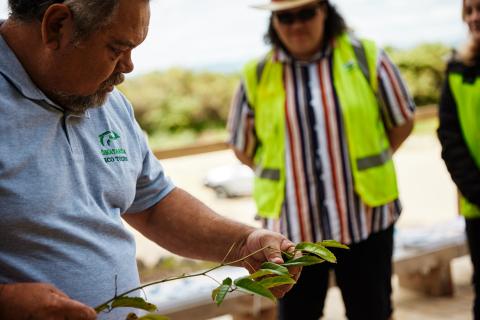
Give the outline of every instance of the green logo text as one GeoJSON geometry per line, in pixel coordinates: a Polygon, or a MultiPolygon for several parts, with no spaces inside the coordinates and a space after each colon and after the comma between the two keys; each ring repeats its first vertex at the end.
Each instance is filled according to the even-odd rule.
{"type": "MultiPolygon", "coordinates": [[[[125,149],[121,148],[111,148],[109,149],[101,149],[100,151],[105,163],[124,162],[128,161],[127,153],[125,149]]],[[[109,130],[110,131],[106,131],[98,136],[101,146],[106,147],[110,147],[114,141],[119,140],[121,136],[117,133],[109,130]]]]}

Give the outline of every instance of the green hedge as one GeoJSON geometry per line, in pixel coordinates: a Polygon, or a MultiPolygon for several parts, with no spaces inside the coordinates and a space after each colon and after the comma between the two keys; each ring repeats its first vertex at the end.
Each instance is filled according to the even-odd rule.
{"type": "Polygon", "coordinates": [[[434,104],[438,103],[442,84],[444,80],[444,75],[446,63],[452,49],[442,44],[434,43],[432,44],[422,44],[412,49],[404,50],[398,50],[391,48],[385,48],[393,61],[399,68],[402,75],[406,81],[415,101],[418,106],[434,104]]]}
{"type": "MultiPolygon", "coordinates": [[[[177,68],[160,72],[155,72],[127,80],[120,88],[133,104],[138,121],[151,138],[152,148],[169,147],[181,144],[188,144],[198,140],[199,136],[212,132],[219,132],[222,137],[226,137],[225,128],[231,100],[240,78],[238,74],[227,74],[208,72],[198,72],[177,68]]],[[[444,69],[451,49],[445,45],[435,43],[431,44],[422,44],[414,48],[401,50],[390,47],[386,48],[386,51],[399,68],[418,106],[437,104],[444,77],[444,69]]]]}

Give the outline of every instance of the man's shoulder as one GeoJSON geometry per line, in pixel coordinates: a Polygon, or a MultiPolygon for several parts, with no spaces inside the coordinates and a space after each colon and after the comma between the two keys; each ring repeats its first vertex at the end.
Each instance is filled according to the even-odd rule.
{"type": "Polygon", "coordinates": [[[6,90],[13,88],[12,84],[4,74],[3,75],[1,68],[0,70],[0,92],[1,92],[0,96],[4,96],[6,92],[6,90]]]}
{"type": "Polygon", "coordinates": [[[8,109],[25,103],[25,99],[26,99],[17,86],[5,75],[0,71],[0,109],[8,109]]]}

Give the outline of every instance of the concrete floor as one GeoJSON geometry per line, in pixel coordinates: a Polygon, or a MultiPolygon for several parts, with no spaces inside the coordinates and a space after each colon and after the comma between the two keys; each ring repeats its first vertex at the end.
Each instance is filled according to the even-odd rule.
{"type": "MultiPolygon", "coordinates": [[[[456,190],[440,157],[440,147],[432,131],[428,130],[413,134],[394,156],[397,168],[400,192],[404,210],[398,224],[398,228],[439,223],[453,219],[456,215],[456,190]]],[[[255,206],[250,198],[226,199],[218,199],[212,190],[205,188],[202,184],[202,178],[209,169],[226,164],[237,162],[230,150],[171,159],[161,161],[167,173],[179,186],[193,194],[221,214],[251,225],[258,225],[254,220],[255,206]]],[[[464,257],[455,260],[452,264],[456,292],[453,298],[430,298],[398,287],[394,277],[394,303],[396,320],[471,319],[470,310],[473,297],[470,281],[472,272],[469,257],[464,257]]],[[[136,233],[138,257],[147,264],[154,264],[161,256],[170,254],[136,233]]],[[[345,319],[341,296],[337,288],[331,288],[328,294],[324,320],[336,320],[345,319]]]]}

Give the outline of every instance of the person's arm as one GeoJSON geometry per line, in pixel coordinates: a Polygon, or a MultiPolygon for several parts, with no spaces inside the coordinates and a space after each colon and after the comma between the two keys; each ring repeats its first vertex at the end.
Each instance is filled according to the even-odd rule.
{"type": "Polygon", "coordinates": [[[77,301],[71,299],[65,294],[50,284],[40,283],[14,283],[12,284],[0,284],[0,319],[5,319],[26,320],[30,319],[45,320],[93,320],[97,318],[95,310],[77,301]]]}
{"type": "Polygon", "coordinates": [[[239,150],[232,147],[234,153],[237,158],[242,164],[246,165],[251,168],[254,169],[254,164],[252,158],[245,155],[245,153],[239,150]]]}
{"type": "MultiPolygon", "coordinates": [[[[235,261],[263,248],[267,248],[246,260],[243,264],[251,272],[259,268],[262,262],[267,261],[282,263],[281,251],[287,251],[294,246],[287,238],[280,234],[261,229],[257,229],[234,221],[218,215],[201,202],[182,189],[176,188],[156,205],[149,209],[139,213],[127,214],[123,216],[128,223],[148,238],[171,252],[187,257],[220,262],[224,260],[228,262],[235,261]],[[230,254],[226,256],[233,244],[235,245],[230,254]]],[[[292,269],[291,273],[298,274],[300,269],[292,269]]],[[[276,294],[281,297],[288,289],[281,292],[276,294]]]]}
{"type": "Polygon", "coordinates": [[[409,136],[413,129],[414,123],[413,118],[409,119],[403,124],[401,126],[389,128],[387,132],[392,152],[395,153],[401,145],[407,138],[409,136]]]}
{"type": "Polygon", "coordinates": [[[378,83],[378,95],[383,119],[389,140],[391,149],[394,154],[411,133],[413,129],[415,104],[397,68],[384,51],[380,51],[377,67],[378,83]]]}
{"type": "MultiPolygon", "coordinates": [[[[192,258],[215,261],[232,262],[259,251],[246,260],[242,265],[251,271],[259,268],[262,262],[267,261],[282,263],[281,251],[286,251],[295,246],[281,234],[248,226],[223,217],[217,214],[200,201],[181,189],[175,188],[144,140],[143,135],[139,134],[139,140],[143,149],[144,157],[142,169],[137,181],[135,200],[130,207],[122,216],[129,224],[152,241],[174,253],[192,258]],[[235,245],[229,255],[229,249],[235,245]]],[[[282,296],[290,287],[286,286],[271,291],[277,296],[282,296]]],[[[300,268],[291,268],[290,273],[298,276],[300,268]]]]}
{"type": "Polygon", "coordinates": [[[249,105],[246,94],[243,81],[239,86],[231,104],[228,124],[227,128],[230,135],[229,143],[236,156],[240,162],[252,168],[254,168],[253,158],[257,143],[257,139],[254,124],[254,113],[253,108],[249,105]]]}
{"type": "Polygon", "coordinates": [[[475,205],[480,206],[480,171],[469,151],[461,129],[457,111],[457,106],[452,94],[448,81],[446,80],[443,87],[439,107],[439,127],[437,132],[442,148],[441,155],[452,178],[462,195],[475,205]]]}

